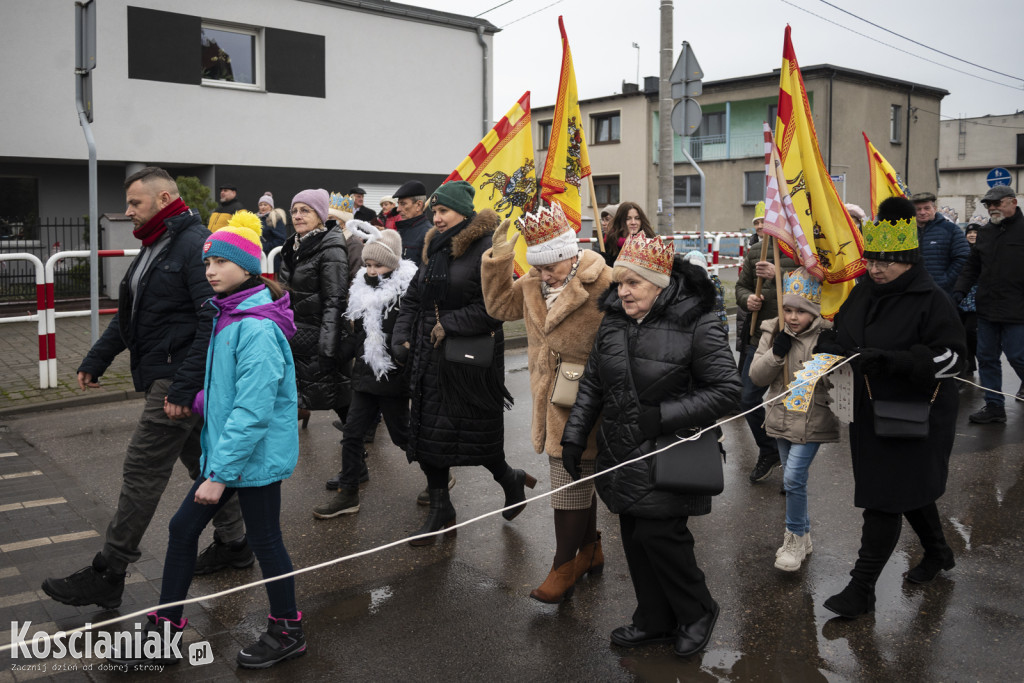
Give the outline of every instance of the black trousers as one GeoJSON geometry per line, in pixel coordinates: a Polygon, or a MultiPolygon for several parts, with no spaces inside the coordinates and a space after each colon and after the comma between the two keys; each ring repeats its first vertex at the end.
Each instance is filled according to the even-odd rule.
{"type": "Polygon", "coordinates": [[[649,519],[620,514],[620,524],[623,546],[637,601],[637,607],[633,615],[633,624],[643,631],[651,633],[667,632],[696,621],[712,610],[713,601],[706,584],[704,572],[698,567],[694,552],[694,537],[687,527],[687,517],[664,519],[649,519]]]}
{"type": "Polygon", "coordinates": [[[393,443],[404,450],[408,443],[410,417],[409,398],[399,396],[381,396],[364,392],[353,392],[352,400],[348,408],[342,444],[342,453],[341,488],[356,489],[359,484],[359,476],[362,470],[364,446],[363,445],[364,435],[376,424],[378,413],[382,414],[390,436],[393,443]]]}
{"type": "Polygon", "coordinates": [[[952,555],[952,551],[946,542],[936,504],[934,501],[921,508],[900,513],[892,513],[864,508],[861,545],[858,555],[858,559],[850,573],[853,580],[866,591],[873,591],[876,582],[895,549],[901,534],[903,518],[905,518],[918,536],[927,558],[938,558],[952,555]]]}

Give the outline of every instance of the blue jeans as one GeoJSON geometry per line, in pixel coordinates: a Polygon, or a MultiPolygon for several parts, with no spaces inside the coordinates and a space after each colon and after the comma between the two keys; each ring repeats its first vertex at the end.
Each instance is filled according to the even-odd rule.
{"type": "MultiPolygon", "coordinates": [[[[987,320],[979,315],[977,322],[977,360],[980,384],[987,389],[1002,391],[1002,375],[1001,354],[1005,353],[1008,361],[1020,379],[1024,382],[1024,323],[1000,323],[987,320]]],[[[1005,398],[1001,395],[986,390],[985,395],[986,403],[1000,407],[1004,406],[1005,398]]]]}
{"type": "Polygon", "coordinates": [[[821,444],[817,443],[795,444],[783,439],[777,440],[784,478],[784,486],[786,493],[786,526],[789,531],[799,536],[803,536],[810,531],[807,498],[807,483],[810,467],[821,444]]]}
{"type": "MultiPolygon", "coordinates": [[[[260,487],[227,488],[216,505],[200,505],[194,501],[196,489],[206,480],[201,477],[196,480],[169,524],[169,538],[163,573],[160,600],[161,604],[185,599],[193,577],[199,538],[203,530],[220,509],[236,495],[246,525],[248,541],[259,562],[264,579],[292,572],[293,567],[280,532],[281,481],[260,487]]],[[[290,578],[265,584],[270,604],[270,614],[276,618],[295,619],[297,615],[294,592],[294,579],[290,578]]],[[[175,622],[180,622],[184,606],[158,609],[158,615],[175,622]]]]}
{"type": "MultiPolygon", "coordinates": [[[[768,387],[759,387],[753,384],[749,377],[749,372],[757,347],[749,344],[744,352],[741,372],[742,388],[740,404],[741,411],[745,411],[763,402],[768,387]]],[[[768,436],[763,425],[765,421],[766,410],[762,407],[744,416],[753,437],[759,448],[759,456],[773,455],[778,452],[776,440],[768,436]]]]}

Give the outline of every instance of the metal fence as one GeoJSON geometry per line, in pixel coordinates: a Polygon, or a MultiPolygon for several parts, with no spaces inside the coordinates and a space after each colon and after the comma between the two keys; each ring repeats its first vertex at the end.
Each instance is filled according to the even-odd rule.
{"type": "MultiPolygon", "coordinates": [[[[88,220],[84,218],[60,219],[43,219],[8,217],[0,217],[0,253],[31,253],[44,262],[54,253],[61,251],[89,249],[89,231],[88,220]]],[[[36,301],[34,272],[29,262],[5,261],[0,263],[0,302],[36,301]]],[[[88,297],[90,288],[89,259],[75,258],[62,260],[57,264],[55,272],[55,299],[64,300],[88,297]]]]}

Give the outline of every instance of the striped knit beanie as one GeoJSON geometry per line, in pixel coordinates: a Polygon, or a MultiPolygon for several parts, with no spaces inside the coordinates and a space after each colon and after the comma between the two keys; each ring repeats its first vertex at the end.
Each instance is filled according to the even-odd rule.
{"type": "Polygon", "coordinates": [[[214,257],[224,258],[234,263],[250,274],[261,274],[260,256],[262,252],[261,245],[262,223],[257,215],[245,210],[240,210],[233,214],[226,225],[216,230],[205,242],[202,255],[203,259],[214,257]]]}

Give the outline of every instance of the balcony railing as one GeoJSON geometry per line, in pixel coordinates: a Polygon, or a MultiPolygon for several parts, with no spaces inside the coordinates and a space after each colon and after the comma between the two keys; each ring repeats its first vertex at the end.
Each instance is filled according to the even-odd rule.
{"type": "Polygon", "coordinates": [[[686,138],[684,144],[688,144],[687,150],[695,161],[710,161],[735,159],[762,156],[764,152],[763,133],[753,133],[728,136],[724,135],[694,136],[686,138]]]}

